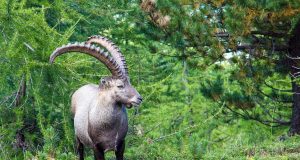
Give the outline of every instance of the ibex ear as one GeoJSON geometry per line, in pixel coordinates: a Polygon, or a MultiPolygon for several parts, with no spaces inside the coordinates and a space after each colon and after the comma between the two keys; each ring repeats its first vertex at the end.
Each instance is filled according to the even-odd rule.
{"type": "Polygon", "coordinates": [[[100,86],[109,87],[109,80],[108,82],[106,78],[101,78],[100,82],[100,86]]]}

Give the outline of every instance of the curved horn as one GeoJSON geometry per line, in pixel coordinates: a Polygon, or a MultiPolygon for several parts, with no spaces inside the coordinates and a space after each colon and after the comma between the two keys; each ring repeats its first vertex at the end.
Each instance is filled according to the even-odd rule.
{"type": "Polygon", "coordinates": [[[77,43],[71,43],[65,46],[60,47],[58,48],[51,54],[50,59],[50,63],[53,63],[56,57],[68,52],[78,52],[86,54],[94,57],[103,63],[109,69],[112,74],[113,77],[122,79],[124,78],[123,73],[119,66],[113,58],[109,56],[107,52],[105,52],[98,47],[89,44],[81,43],[75,42],[77,43]]]}
{"type": "Polygon", "coordinates": [[[89,37],[85,44],[88,44],[95,43],[100,45],[104,47],[110,52],[112,56],[116,61],[120,67],[122,71],[127,78],[129,78],[128,75],[128,70],[125,59],[117,45],[116,45],[108,39],[105,37],[99,35],[96,35],[89,37]]]}

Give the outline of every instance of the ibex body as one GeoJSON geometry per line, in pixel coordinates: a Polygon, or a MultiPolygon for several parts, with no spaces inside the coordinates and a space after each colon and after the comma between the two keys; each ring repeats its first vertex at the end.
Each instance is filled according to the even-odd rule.
{"type": "Polygon", "coordinates": [[[123,159],[123,155],[125,146],[125,138],[128,128],[128,124],[126,107],[138,106],[141,103],[142,99],[138,92],[131,86],[129,79],[125,60],[120,51],[112,42],[103,37],[97,36],[93,36],[85,43],[77,44],[79,43],[72,44],[59,48],[55,51],[53,53],[50,58],[50,62],[53,62],[56,57],[64,53],[71,52],[81,52],[92,56],[104,63],[111,72],[113,76],[102,78],[99,85],[89,84],[81,87],[73,94],[71,102],[74,119],[75,134],[77,139],[77,148],[80,159],[84,159],[83,150],[83,145],[93,148],[95,156],[95,159],[104,159],[104,152],[114,149],[117,159],[123,159]],[[90,44],[91,43],[96,43],[102,45],[111,53],[112,57],[102,50],[90,44]]]}

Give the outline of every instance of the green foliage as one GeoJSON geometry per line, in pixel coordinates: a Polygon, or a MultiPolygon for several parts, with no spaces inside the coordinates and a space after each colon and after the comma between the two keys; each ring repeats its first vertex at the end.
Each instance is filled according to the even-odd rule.
{"type": "MultiPolygon", "coordinates": [[[[291,85],[281,55],[261,49],[251,56],[246,52],[235,52],[232,46],[239,42],[252,42],[247,36],[252,29],[266,27],[272,31],[281,28],[275,25],[284,12],[295,22],[295,11],[300,4],[296,1],[281,1],[277,3],[270,1],[226,1],[220,0],[212,2],[190,3],[193,1],[157,1],[156,7],[164,14],[169,14],[171,21],[169,27],[162,29],[153,24],[148,15],[139,8],[140,1],[127,1],[111,0],[95,1],[23,0],[19,1],[5,0],[0,2],[0,89],[0,156],[4,159],[76,159],[73,121],[70,111],[70,97],[77,88],[88,83],[98,83],[99,79],[109,73],[105,67],[92,58],[82,55],[71,54],[62,56],[52,66],[48,62],[49,56],[54,49],[71,41],[85,41],[87,37],[96,34],[107,36],[119,46],[126,58],[132,83],[145,99],[140,109],[129,110],[129,132],[126,138],[126,147],[125,158],[130,159],[295,159],[299,157],[299,136],[289,137],[285,134],[288,128],[274,124],[268,126],[260,124],[275,119],[285,120],[291,113],[287,104],[280,101],[292,101],[291,93],[278,91],[290,89],[291,85]],[[21,105],[15,105],[18,91],[23,77],[26,82],[26,94],[21,99],[21,105]],[[214,35],[217,30],[225,30],[231,33],[228,40],[222,40],[214,35]],[[266,25],[261,23],[267,13],[272,14],[272,25],[266,25]],[[19,145],[18,132],[24,135],[26,144],[24,151],[19,145]],[[230,48],[230,57],[225,59],[224,52],[230,48]]],[[[87,159],[93,159],[92,152],[87,150],[87,159]]],[[[113,153],[107,153],[108,159],[114,159],[113,153]]]]}

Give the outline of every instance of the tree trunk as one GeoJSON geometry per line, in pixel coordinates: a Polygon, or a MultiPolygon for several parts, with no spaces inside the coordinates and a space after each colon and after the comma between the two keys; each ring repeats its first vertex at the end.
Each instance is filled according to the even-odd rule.
{"type": "Polygon", "coordinates": [[[291,124],[290,131],[290,135],[300,134],[300,87],[297,83],[294,77],[295,73],[299,72],[299,69],[295,68],[296,67],[300,68],[299,67],[297,64],[299,61],[299,59],[295,59],[295,57],[300,57],[300,19],[294,29],[292,36],[290,39],[289,44],[289,53],[288,53],[290,57],[294,57],[289,59],[290,68],[291,78],[292,87],[293,97],[293,103],[292,107],[293,107],[292,111],[291,124]]]}
{"type": "Polygon", "coordinates": [[[290,134],[292,135],[296,134],[300,134],[300,88],[298,84],[292,79],[292,89],[294,94],[293,95],[293,108],[292,112],[291,123],[290,134]]]}

